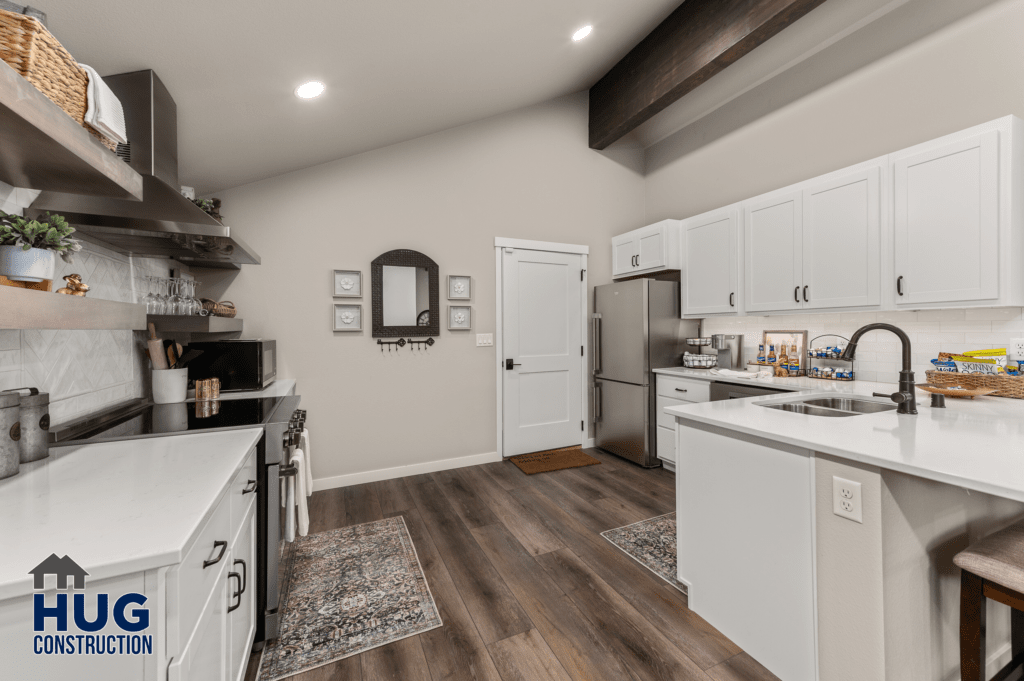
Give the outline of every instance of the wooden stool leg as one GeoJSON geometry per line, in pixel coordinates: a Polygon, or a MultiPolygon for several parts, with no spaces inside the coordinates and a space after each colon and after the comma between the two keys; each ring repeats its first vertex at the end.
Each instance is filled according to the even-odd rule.
{"type": "Polygon", "coordinates": [[[986,599],[983,593],[983,579],[963,569],[961,577],[960,637],[961,681],[985,681],[986,599]]]}

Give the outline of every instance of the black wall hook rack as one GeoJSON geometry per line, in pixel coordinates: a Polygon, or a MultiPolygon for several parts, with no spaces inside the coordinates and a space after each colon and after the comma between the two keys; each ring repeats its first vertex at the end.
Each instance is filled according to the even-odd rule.
{"type": "Polygon", "coordinates": [[[422,348],[419,346],[425,345],[429,347],[435,344],[435,340],[431,337],[424,340],[420,340],[408,339],[407,343],[411,346],[415,344],[417,350],[422,348]]]}
{"type": "Polygon", "coordinates": [[[388,352],[391,352],[391,346],[398,346],[399,349],[406,345],[406,340],[403,338],[401,338],[396,341],[383,341],[378,339],[377,343],[381,348],[383,354],[385,344],[388,347],[388,352]]]}

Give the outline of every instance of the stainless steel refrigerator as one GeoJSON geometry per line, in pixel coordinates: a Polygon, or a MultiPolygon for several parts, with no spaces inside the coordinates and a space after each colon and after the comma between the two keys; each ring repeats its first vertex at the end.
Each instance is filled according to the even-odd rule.
{"type": "Polygon", "coordinates": [[[653,369],[680,365],[683,351],[699,352],[699,348],[686,346],[683,339],[699,336],[700,320],[680,320],[679,283],[646,279],[637,279],[595,287],[593,328],[594,348],[594,414],[596,446],[645,467],[661,466],[656,450],[656,395],[653,369]]]}

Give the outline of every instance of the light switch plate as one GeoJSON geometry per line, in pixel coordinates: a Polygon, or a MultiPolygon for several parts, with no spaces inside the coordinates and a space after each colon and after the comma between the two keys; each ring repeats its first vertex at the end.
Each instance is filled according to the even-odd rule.
{"type": "Polygon", "coordinates": [[[493,346],[493,334],[490,333],[486,334],[477,334],[477,340],[476,345],[479,347],[489,347],[493,346]]]}
{"type": "Polygon", "coordinates": [[[863,523],[862,506],[861,483],[845,479],[837,476],[833,476],[833,510],[835,515],[846,518],[858,523],[863,523]]]}

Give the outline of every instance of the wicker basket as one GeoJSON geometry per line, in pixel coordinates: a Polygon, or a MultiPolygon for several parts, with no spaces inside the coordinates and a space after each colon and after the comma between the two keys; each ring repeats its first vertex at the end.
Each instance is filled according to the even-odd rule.
{"type": "Polygon", "coordinates": [[[74,59],[37,19],[12,12],[0,10],[0,58],[93,135],[111,151],[116,151],[117,143],[108,139],[84,123],[87,106],[88,76],[74,59]]]}
{"type": "Polygon", "coordinates": [[[202,298],[201,301],[203,309],[213,316],[232,318],[236,317],[237,311],[234,305],[231,301],[223,301],[219,302],[209,299],[202,298]]]}
{"type": "Polygon", "coordinates": [[[929,384],[939,387],[958,386],[968,389],[983,388],[996,390],[991,396],[1024,399],[1024,377],[1005,376],[986,374],[973,374],[928,370],[926,374],[929,384]]]}

